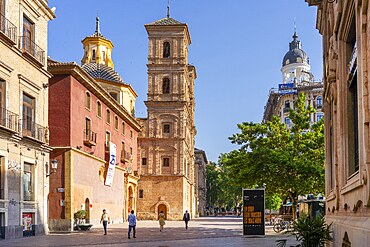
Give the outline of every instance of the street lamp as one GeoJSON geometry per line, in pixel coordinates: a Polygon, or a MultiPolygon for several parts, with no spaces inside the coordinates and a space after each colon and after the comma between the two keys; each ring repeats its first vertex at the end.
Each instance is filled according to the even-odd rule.
{"type": "Polygon", "coordinates": [[[58,164],[58,160],[54,159],[51,161],[51,165],[52,171],[48,173],[50,174],[46,174],[46,177],[49,177],[51,174],[56,173],[57,168],[58,164]]]}

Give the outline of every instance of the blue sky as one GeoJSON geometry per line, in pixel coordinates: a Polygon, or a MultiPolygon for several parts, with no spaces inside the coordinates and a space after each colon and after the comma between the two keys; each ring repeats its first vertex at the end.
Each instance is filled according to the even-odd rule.
{"type": "MultiPolygon", "coordinates": [[[[197,130],[196,147],[205,150],[209,160],[217,162],[219,154],[239,148],[229,142],[228,137],[237,132],[237,124],[243,122],[261,122],[263,114],[264,106],[267,100],[269,89],[281,82],[281,65],[283,57],[288,50],[288,44],[292,39],[295,18],[297,31],[303,47],[310,58],[311,69],[316,79],[322,79],[322,58],[321,37],[316,29],[316,8],[307,6],[304,0],[263,0],[259,1],[241,0],[171,0],[171,17],[177,20],[188,24],[192,41],[189,51],[189,63],[196,66],[198,78],[195,83],[195,95],[196,103],[195,122],[197,130]]],[[[143,102],[146,98],[147,88],[147,71],[146,67],[148,43],[147,35],[144,25],[165,17],[167,10],[167,0],[77,0],[49,0],[49,7],[56,7],[56,18],[49,23],[49,41],[48,54],[51,58],[61,61],[75,61],[80,63],[83,53],[81,40],[95,31],[95,18],[98,12],[101,22],[101,33],[115,44],[112,55],[116,70],[126,82],[131,84],[139,96],[136,102],[136,117],[146,117],[146,108],[143,102]]]]}

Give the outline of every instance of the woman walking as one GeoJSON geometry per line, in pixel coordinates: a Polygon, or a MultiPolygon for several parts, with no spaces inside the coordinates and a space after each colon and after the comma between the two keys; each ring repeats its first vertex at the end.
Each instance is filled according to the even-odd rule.
{"type": "Polygon", "coordinates": [[[160,231],[161,233],[163,229],[165,224],[165,216],[162,210],[159,215],[159,223],[160,227],[160,231]]]}

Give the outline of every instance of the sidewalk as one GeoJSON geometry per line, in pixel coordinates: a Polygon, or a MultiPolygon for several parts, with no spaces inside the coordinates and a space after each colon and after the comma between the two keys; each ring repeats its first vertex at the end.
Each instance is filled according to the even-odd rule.
{"type": "Polygon", "coordinates": [[[293,236],[281,234],[277,234],[273,231],[271,226],[266,226],[266,233],[265,237],[244,237],[242,234],[242,219],[231,217],[207,217],[191,220],[189,223],[189,229],[185,230],[184,222],[180,221],[167,221],[163,232],[159,232],[159,226],[157,221],[137,221],[137,239],[127,239],[127,232],[128,229],[127,224],[120,224],[108,225],[108,235],[104,236],[102,226],[95,226],[89,231],[83,231],[68,233],[50,233],[49,235],[23,238],[12,240],[0,240],[0,246],[102,246],[124,246],[163,247],[180,247],[184,246],[189,247],[207,246],[224,247],[228,246],[232,247],[247,246],[276,246],[276,240],[281,239],[288,239],[287,246],[298,244],[293,236]]]}

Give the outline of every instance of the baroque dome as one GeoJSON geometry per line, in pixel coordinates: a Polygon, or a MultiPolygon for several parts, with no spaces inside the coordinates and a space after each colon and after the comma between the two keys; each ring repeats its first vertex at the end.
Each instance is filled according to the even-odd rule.
{"type": "Polygon", "coordinates": [[[298,36],[296,32],[295,32],[293,36],[293,41],[289,43],[289,50],[285,55],[283,59],[282,66],[285,66],[289,64],[296,63],[305,63],[309,64],[309,59],[306,53],[302,50],[301,46],[301,42],[298,40],[298,36]]]}
{"type": "Polygon", "coordinates": [[[115,83],[126,84],[122,79],[118,73],[112,68],[104,64],[92,63],[82,64],[82,68],[92,77],[99,80],[99,79],[107,81],[110,81],[115,83]]]}

